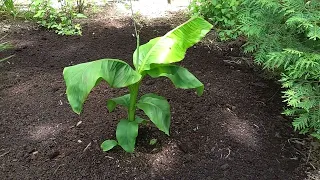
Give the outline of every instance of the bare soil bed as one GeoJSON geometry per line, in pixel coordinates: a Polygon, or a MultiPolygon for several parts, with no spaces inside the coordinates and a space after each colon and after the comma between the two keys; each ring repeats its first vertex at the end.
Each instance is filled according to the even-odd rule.
{"type": "MultiPolygon", "coordinates": [[[[300,180],[305,177],[303,161],[297,151],[300,147],[290,141],[297,136],[293,131],[289,120],[280,115],[283,108],[280,84],[261,78],[260,73],[245,65],[236,63],[238,59],[243,59],[238,46],[227,44],[220,48],[211,48],[200,44],[188,50],[187,57],[181,64],[195,74],[205,85],[204,95],[198,98],[194,91],[177,89],[166,79],[155,80],[148,77],[143,83],[141,93],[153,92],[167,97],[171,105],[172,116],[171,137],[167,136],[151,126],[140,128],[135,153],[129,154],[118,148],[106,153],[101,151],[100,143],[107,139],[115,138],[115,129],[118,119],[126,116],[125,110],[120,108],[109,114],[106,107],[106,99],[125,94],[127,89],[109,89],[106,84],[102,84],[94,89],[86,102],[83,113],[79,116],[73,113],[67,101],[62,73],[63,67],[106,57],[123,59],[131,64],[132,53],[136,46],[132,24],[127,20],[111,19],[89,23],[84,26],[83,36],[75,37],[60,36],[44,30],[26,29],[10,31],[7,39],[15,45],[15,49],[5,52],[1,57],[14,53],[15,57],[0,65],[0,179],[173,179],[201,179],[224,180],[231,179],[300,180]],[[156,145],[150,145],[149,140],[155,137],[158,141],[156,145]]],[[[163,34],[171,29],[170,24],[156,23],[141,29],[142,42],[163,34]]]]}

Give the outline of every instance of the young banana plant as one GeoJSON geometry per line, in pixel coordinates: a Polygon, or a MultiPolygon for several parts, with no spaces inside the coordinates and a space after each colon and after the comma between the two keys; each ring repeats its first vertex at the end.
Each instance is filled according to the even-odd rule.
{"type": "Polygon", "coordinates": [[[133,152],[135,147],[136,139],[138,132],[138,125],[145,121],[135,113],[137,109],[142,110],[154,125],[160,130],[169,136],[169,131],[171,118],[170,111],[170,106],[167,100],[163,97],[152,93],[143,95],[139,99],[139,88],[144,77],[148,75],[153,78],[162,77],[166,77],[170,79],[176,88],[189,89],[194,88],[199,96],[203,94],[204,85],[192,74],[186,69],[174,64],[184,59],[187,49],[202,39],[211,29],[212,25],[203,19],[197,17],[189,20],[161,37],[154,38],[147,43],[141,46],[137,45],[137,48],[133,54],[133,62],[135,70],[129,65],[122,60],[114,59],[101,59],[64,68],[63,74],[67,88],[66,92],[68,100],[74,112],[80,114],[86,99],[91,90],[102,80],[106,81],[110,87],[117,88],[128,87],[130,93],[107,101],[107,108],[111,113],[117,105],[125,106],[128,110],[128,117],[119,121],[116,130],[116,140],[106,140],[101,145],[102,151],[107,151],[113,148],[114,146],[119,145],[127,152],[133,152]]]}

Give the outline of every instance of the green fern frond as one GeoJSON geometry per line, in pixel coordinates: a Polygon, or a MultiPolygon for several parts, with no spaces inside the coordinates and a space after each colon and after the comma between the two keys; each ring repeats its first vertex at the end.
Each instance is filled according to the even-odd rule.
{"type": "Polygon", "coordinates": [[[293,123],[292,123],[294,128],[297,132],[297,130],[302,130],[308,128],[309,124],[308,123],[308,119],[309,119],[307,114],[301,114],[299,117],[294,119],[293,123]]]}
{"type": "Polygon", "coordinates": [[[319,139],[320,139],[320,131],[318,131],[313,133],[310,135],[316,138],[319,139]]]}
{"type": "MultiPolygon", "coordinates": [[[[292,116],[294,129],[303,134],[309,133],[316,137],[320,138],[320,1],[318,0],[255,0],[241,0],[241,4],[237,16],[237,30],[248,38],[243,47],[245,53],[252,53],[255,59],[255,63],[262,65],[264,69],[269,69],[281,74],[281,81],[283,89],[283,101],[287,103],[287,109],[282,113],[288,116],[292,116]]],[[[211,2],[212,1],[198,0],[199,1],[211,2]]]]}

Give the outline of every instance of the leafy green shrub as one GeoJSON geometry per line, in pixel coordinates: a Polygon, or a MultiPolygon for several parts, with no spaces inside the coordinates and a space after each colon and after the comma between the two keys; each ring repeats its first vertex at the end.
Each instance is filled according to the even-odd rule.
{"type": "Polygon", "coordinates": [[[137,48],[133,54],[133,62],[135,70],[123,61],[115,59],[103,59],[64,68],[63,73],[67,88],[66,92],[68,97],[68,100],[74,112],[79,114],[82,110],[83,104],[86,98],[92,89],[104,79],[110,87],[119,88],[128,87],[130,93],[107,101],[107,108],[111,113],[117,105],[125,106],[128,110],[128,117],[120,120],[117,126],[116,133],[116,140],[107,140],[103,142],[101,146],[104,152],[113,148],[114,146],[119,145],[127,152],[133,152],[138,131],[139,124],[144,124],[150,121],[142,118],[136,115],[136,109],[142,110],[154,125],[160,130],[169,136],[169,131],[171,118],[170,111],[170,106],[168,102],[165,98],[151,93],[141,96],[138,101],[139,88],[144,77],[149,74],[152,78],[163,77],[168,77],[177,88],[188,89],[196,88],[198,96],[202,94],[205,86],[192,74],[188,70],[172,63],[182,61],[188,48],[192,46],[203,38],[211,29],[212,25],[201,18],[193,18],[169,32],[164,36],[155,38],[143,45],[139,46],[139,38],[137,38],[137,48]]]}
{"type": "Polygon", "coordinates": [[[285,115],[293,116],[294,120],[293,124],[294,128],[302,133],[310,133],[315,137],[320,138],[320,26],[320,1],[314,0],[307,1],[303,0],[244,0],[240,8],[241,10],[238,16],[238,20],[240,24],[240,29],[247,37],[247,42],[244,47],[245,51],[253,53],[257,63],[264,65],[265,68],[276,70],[281,73],[281,80],[284,90],[284,101],[288,103],[288,108],[284,112],[285,115]]]}
{"type": "Polygon", "coordinates": [[[208,20],[209,22],[213,23],[218,33],[220,39],[223,40],[234,39],[238,37],[239,33],[239,31],[235,30],[235,27],[237,23],[236,19],[239,3],[240,5],[240,0],[192,0],[189,9],[192,15],[197,16],[201,16],[208,20]]]}
{"type": "Polygon", "coordinates": [[[82,13],[83,15],[85,7],[85,3],[84,0],[76,0],[76,8],[78,13],[82,13]]]}
{"type": "Polygon", "coordinates": [[[13,0],[0,0],[0,15],[2,16],[3,14],[7,14],[14,17],[15,18],[17,16],[18,12],[14,4],[13,0]]]}
{"type": "Polygon", "coordinates": [[[73,20],[76,18],[84,18],[86,17],[82,14],[74,12],[73,7],[68,2],[67,0],[65,4],[64,5],[61,1],[61,9],[55,9],[52,5],[50,0],[34,0],[31,5],[30,7],[30,11],[33,12],[33,17],[40,25],[49,29],[53,29],[57,34],[66,35],[80,35],[82,34],[81,25],[79,24],[74,24],[73,20]]]}

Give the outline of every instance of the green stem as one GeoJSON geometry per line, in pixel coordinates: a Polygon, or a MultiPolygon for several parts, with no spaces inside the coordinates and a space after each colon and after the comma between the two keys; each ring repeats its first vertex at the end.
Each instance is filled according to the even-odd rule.
{"type": "MultiPolygon", "coordinates": [[[[140,88],[141,79],[140,81],[130,86],[129,85],[130,97],[130,104],[128,110],[128,117],[129,121],[134,121],[135,119],[136,107],[136,103],[139,91],[139,86],[140,88]]],[[[139,40],[139,35],[136,24],[134,17],[134,13],[132,4],[132,0],[130,0],[131,13],[134,27],[135,33],[137,40],[137,57],[135,58],[139,59],[139,48],[140,44],[139,40]]]]}
{"type": "Polygon", "coordinates": [[[130,104],[128,110],[128,115],[129,121],[134,121],[135,119],[136,107],[136,103],[139,91],[140,83],[142,81],[140,81],[136,83],[130,86],[129,85],[130,95],[130,104]]]}
{"type": "MultiPolygon", "coordinates": [[[[130,104],[128,110],[128,117],[129,121],[134,121],[135,119],[136,107],[136,103],[139,91],[139,86],[140,88],[141,79],[140,81],[130,86],[129,85],[130,97],[130,104]]],[[[135,58],[139,59],[139,52],[140,40],[139,35],[136,24],[134,17],[134,13],[132,4],[132,0],[130,0],[131,13],[134,27],[136,37],[137,49],[137,54],[136,52],[137,57],[135,58]]]]}
{"type": "Polygon", "coordinates": [[[134,17],[134,13],[133,9],[132,0],[130,0],[131,14],[133,22],[135,33],[136,37],[136,41],[137,47],[136,46],[137,51],[136,55],[137,57],[135,58],[139,59],[139,50],[140,42],[139,31],[138,33],[136,22],[134,17]]]}

